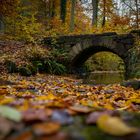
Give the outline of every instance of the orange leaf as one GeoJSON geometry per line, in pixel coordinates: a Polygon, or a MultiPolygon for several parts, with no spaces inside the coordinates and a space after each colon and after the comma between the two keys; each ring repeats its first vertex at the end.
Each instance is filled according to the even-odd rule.
{"type": "Polygon", "coordinates": [[[35,134],[40,136],[41,135],[50,135],[55,133],[59,131],[60,127],[60,124],[52,122],[47,122],[49,123],[41,123],[33,125],[33,130],[35,134]]]}
{"type": "Polygon", "coordinates": [[[75,111],[81,113],[88,113],[92,111],[92,109],[88,107],[80,105],[74,105],[76,106],[72,106],[69,108],[73,111],[75,111]]]}

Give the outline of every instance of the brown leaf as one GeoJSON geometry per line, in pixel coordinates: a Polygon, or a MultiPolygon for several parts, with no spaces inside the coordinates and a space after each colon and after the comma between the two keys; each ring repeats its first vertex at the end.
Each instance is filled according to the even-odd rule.
{"type": "Polygon", "coordinates": [[[6,140],[33,140],[33,136],[31,131],[27,131],[25,132],[24,132],[16,136],[10,137],[6,140]]]}
{"type": "Polygon", "coordinates": [[[102,112],[94,112],[90,114],[89,115],[86,120],[86,123],[89,124],[96,124],[97,121],[99,117],[103,114],[105,113],[102,112]]]}
{"type": "Polygon", "coordinates": [[[40,137],[36,140],[69,140],[69,138],[67,134],[62,132],[60,132],[56,133],[57,134],[46,136],[40,137]]]}
{"type": "Polygon", "coordinates": [[[8,94],[8,93],[7,89],[0,89],[0,95],[4,95],[8,94]]]}
{"type": "Polygon", "coordinates": [[[54,134],[58,132],[60,128],[60,124],[58,123],[53,122],[49,122],[47,123],[40,123],[33,125],[32,129],[33,127],[33,131],[36,135],[40,136],[45,135],[49,135],[54,134]]]}
{"type": "Polygon", "coordinates": [[[44,109],[28,109],[28,110],[23,112],[22,114],[23,118],[23,121],[28,122],[43,121],[47,120],[48,119],[48,115],[44,109]]]}
{"type": "Polygon", "coordinates": [[[13,123],[10,121],[2,117],[0,117],[0,140],[4,139],[4,137],[8,134],[9,134],[13,127],[13,123]]]}
{"type": "Polygon", "coordinates": [[[81,113],[88,113],[92,111],[92,109],[88,107],[80,105],[76,105],[72,106],[68,109],[72,109],[70,110],[75,111],[81,113]]]}
{"type": "Polygon", "coordinates": [[[77,114],[78,113],[70,109],[66,109],[67,112],[71,115],[72,115],[72,116],[77,114]]]}

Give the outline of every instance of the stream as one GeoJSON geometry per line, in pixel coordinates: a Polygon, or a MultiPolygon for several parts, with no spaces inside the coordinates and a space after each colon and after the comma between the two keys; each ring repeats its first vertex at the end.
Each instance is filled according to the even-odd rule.
{"type": "Polygon", "coordinates": [[[93,72],[85,76],[83,76],[83,83],[86,84],[90,84],[94,85],[99,84],[105,84],[105,85],[109,84],[120,83],[124,80],[125,80],[125,77],[123,72],[93,72]]]}

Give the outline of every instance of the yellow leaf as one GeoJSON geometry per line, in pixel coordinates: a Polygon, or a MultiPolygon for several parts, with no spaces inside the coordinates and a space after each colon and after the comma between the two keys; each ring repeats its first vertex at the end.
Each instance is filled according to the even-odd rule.
{"type": "Polygon", "coordinates": [[[105,108],[109,110],[113,110],[114,109],[112,105],[108,103],[104,105],[104,109],[105,108]]]}
{"type": "Polygon", "coordinates": [[[140,99],[131,99],[130,101],[133,103],[140,104],[140,99]]]}
{"type": "Polygon", "coordinates": [[[113,117],[106,114],[102,115],[98,118],[97,123],[98,127],[103,131],[106,133],[107,133],[111,135],[118,136],[122,136],[137,132],[137,128],[127,126],[121,119],[117,117],[113,117]]]}
{"type": "Polygon", "coordinates": [[[15,98],[11,97],[6,97],[2,100],[0,100],[0,105],[8,104],[13,102],[14,100],[15,102],[15,98]]]}
{"type": "Polygon", "coordinates": [[[52,100],[56,99],[56,95],[55,97],[53,94],[49,94],[45,96],[41,96],[36,99],[40,100],[52,100]]]}
{"type": "Polygon", "coordinates": [[[116,109],[120,111],[128,109],[130,106],[129,104],[128,106],[127,106],[120,108],[116,109]]]}

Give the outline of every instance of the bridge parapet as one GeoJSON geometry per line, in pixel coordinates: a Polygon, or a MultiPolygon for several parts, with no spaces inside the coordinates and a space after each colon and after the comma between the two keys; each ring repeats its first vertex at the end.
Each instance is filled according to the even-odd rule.
{"type": "Polygon", "coordinates": [[[140,30],[133,30],[129,33],[125,34],[118,34],[115,32],[107,32],[99,34],[89,34],[73,35],[67,35],[56,37],[47,37],[43,40],[44,44],[46,44],[51,45],[51,41],[52,43],[54,39],[58,44],[75,44],[79,41],[86,39],[91,39],[96,38],[94,39],[98,38],[107,37],[114,36],[118,37],[118,40],[122,40],[123,38],[127,39],[126,38],[130,39],[130,35],[132,38],[134,34],[139,35],[140,37],[140,30]]]}

